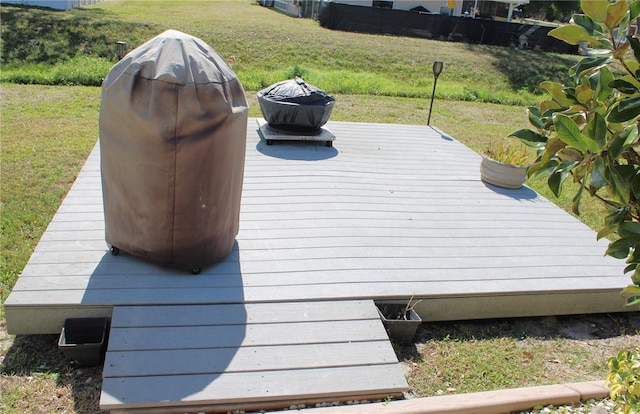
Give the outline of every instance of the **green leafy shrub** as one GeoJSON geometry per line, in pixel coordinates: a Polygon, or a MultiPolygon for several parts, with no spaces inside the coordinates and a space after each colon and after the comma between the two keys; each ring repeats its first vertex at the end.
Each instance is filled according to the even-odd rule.
{"type": "Polygon", "coordinates": [[[287,71],[287,78],[289,79],[293,79],[297,77],[303,78],[307,77],[308,73],[308,70],[296,64],[287,71]]]}
{"type": "MultiPolygon", "coordinates": [[[[604,218],[603,227],[598,233],[598,238],[614,236],[605,254],[627,261],[625,272],[630,274],[632,284],[622,290],[629,306],[640,304],[640,136],[639,132],[640,112],[640,41],[637,35],[630,35],[631,23],[637,21],[640,15],[640,0],[619,0],[614,2],[581,0],[582,14],[574,15],[572,24],[554,29],[548,34],[570,44],[591,44],[592,52],[568,70],[573,80],[568,85],[546,80],[539,85],[550,94],[550,99],[530,108],[528,114],[533,129],[522,129],[511,134],[539,151],[539,157],[527,171],[530,176],[547,178],[548,187],[559,197],[566,179],[571,178],[579,188],[573,198],[573,211],[578,215],[581,198],[587,194],[602,202],[608,211],[604,218]]],[[[639,412],[639,387],[640,357],[637,352],[624,351],[609,360],[610,374],[606,380],[611,389],[611,395],[624,413],[639,412]]]]}
{"type": "Polygon", "coordinates": [[[607,377],[607,383],[611,390],[610,395],[616,404],[616,409],[625,414],[637,413],[640,412],[640,348],[633,352],[627,351],[622,351],[615,357],[611,357],[608,362],[610,373],[607,377]]]}
{"type": "Polygon", "coordinates": [[[573,211],[578,214],[581,199],[586,193],[604,203],[608,211],[598,238],[615,235],[616,240],[610,243],[607,254],[627,261],[625,272],[630,273],[632,284],[623,290],[628,306],[640,304],[640,189],[640,147],[638,123],[640,116],[640,39],[629,34],[630,23],[640,16],[640,1],[620,0],[614,3],[583,0],[581,4],[584,14],[575,15],[573,24],[554,29],[548,34],[571,44],[590,43],[595,53],[581,60],[568,70],[573,80],[569,86],[546,80],[539,85],[550,94],[550,99],[528,109],[529,121],[534,128],[516,131],[511,135],[521,139],[525,144],[539,149],[540,156],[528,171],[529,176],[545,177],[550,188],[556,196],[560,195],[565,181],[570,177],[579,187],[573,199],[573,211]]]}

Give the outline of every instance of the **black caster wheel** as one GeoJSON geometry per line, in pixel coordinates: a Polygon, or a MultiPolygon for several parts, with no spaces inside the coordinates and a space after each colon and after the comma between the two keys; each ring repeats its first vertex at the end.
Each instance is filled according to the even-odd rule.
{"type": "Polygon", "coordinates": [[[200,274],[202,269],[200,268],[192,268],[191,270],[191,274],[193,275],[197,275],[200,274]]]}
{"type": "Polygon", "coordinates": [[[268,146],[269,146],[273,145],[273,140],[269,139],[266,141],[266,142],[268,146]]]}
{"type": "Polygon", "coordinates": [[[113,245],[110,249],[111,254],[114,256],[118,256],[120,253],[120,249],[114,246],[113,245]]]}

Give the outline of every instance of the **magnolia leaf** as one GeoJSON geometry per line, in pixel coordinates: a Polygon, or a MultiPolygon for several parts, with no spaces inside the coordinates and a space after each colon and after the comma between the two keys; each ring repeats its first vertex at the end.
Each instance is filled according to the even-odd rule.
{"type": "Polygon", "coordinates": [[[631,192],[631,185],[632,177],[628,177],[627,166],[619,165],[608,169],[611,180],[611,186],[609,186],[611,193],[620,204],[623,205],[628,204],[631,192]]]}
{"type": "Polygon", "coordinates": [[[631,221],[628,221],[621,224],[618,231],[621,237],[636,237],[640,242],[640,223],[631,221]]]}
{"type": "Polygon", "coordinates": [[[640,62],[639,62],[636,60],[628,60],[628,59],[624,61],[630,72],[636,72],[639,68],[640,70],[640,62]]]}
{"type": "Polygon", "coordinates": [[[571,45],[577,45],[582,42],[587,42],[596,43],[597,39],[589,34],[584,28],[579,26],[573,25],[566,25],[554,29],[548,32],[548,36],[554,37],[571,45]]]}
{"type": "Polygon", "coordinates": [[[600,0],[581,0],[581,8],[584,13],[590,18],[594,21],[600,23],[604,23],[607,16],[607,9],[608,3],[600,0]]]}
{"type": "Polygon", "coordinates": [[[599,57],[591,57],[585,58],[580,61],[576,64],[570,68],[569,73],[574,77],[574,81],[578,83],[581,76],[585,73],[590,70],[594,70],[602,67],[609,63],[611,59],[609,56],[603,56],[599,57]]]}
{"type": "Polygon", "coordinates": [[[626,37],[628,42],[630,45],[633,51],[634,56],[636,60],[636,61],[640,62],[640,41],[636,38],[632,36],[628,35],[626,37]]]}
{"type": "Polygon", "coordinates": [[[630,252],[630,255],[627,257],[626,261],[629,265],[625,267],[625,274],[631,271],[633,272],[632,279],[636,276],[637,272],[640,272],[640,270],[638,267],[638,263],[640,260],[640,251],[638,244],[638,240],[636,240],[633,247],[630,252]]]}
{"type": "Polygon", "coordinates": [[[635,273],[635,271],[637,268],[638,263],[640,260],[640,252],[638,248],[637,241],[626,261],[628,264],[623,272],[624,274],[628,273],[631,271],[635,273]]]}
{"type": "Polygon", "coordinates": [[[532,106],[527,108],[527,115],[529,120],[532,125],[539,129],[544,129],[546,123],[542,120],[542,116],[539,108],[535,106],[532,106]]]}
{"type": "MultiPolygon", "coordinates": [[[[567,97],[573,102],[577,101],[576,100],[575,95],[575,87],[571,86],[562,85],[562,90],[567,97]]],[[[582,83],[577,83],[577,85],[580,85],[582,83]]]]}
{"type": "Polygon", "coordinates": [[[631,185],[631,187],[632,193],[636,199],[640,199],[640,174],[636,174],[633,179],[631,185]]]}
{"type": "Polygon", "coordinates": [[[556,171],[552,173],[549,177],[547,181],[548,186],[552,191],[556,197],[560,197],[562,188],[565,181],[568,176],[568,172],[563,170],[556,169],[556,171]]]}
{"type": "Polygon", "coordinates": [[[640,286],[635,286],[631,285],[633,286],[628,286],[623,289],[621,293],[626,294],[640,295],[640,286]]]}
{"type": "Polygon", "coordinates": [[[579,163],[574,161],[563,161],[558,164],[558,165],[556,169],[556,172],[567,172],[572,171],[575,167],[579,165],[579,163]]]}
{"type": "Polygon", "coordinates": [[[633,94],[637,92],[638,90],[634,85],[629,82],[626,81],[621,79],[616,79],[612,81],[607,85],[611,88],[614,88],[621,92],[625,94],[633,94]]]}
{"type": "Polygon", "coordinates": [[[624,178],[626,182],[630,185],[636,175],[637,171],[635,165],[623,164],[615,164],[612,168],[624,178]]]}
{"type": "Polygon", "coordinates": [[[580,215],[579,205],[584,191],[584,182],[583,180],[582,184],[574,197],[572,201],[572,210],[574,214],[579,215],[580,215]]]}
{"type": "Polygon", "coordinates": [[[634,96],[625,98],[612,108],[612,109],[607,117],[607,121],[611,123],[621,123],[633,120],[639,116],[640,116],[640,96],[634,96]]]}
{"type": "MultiPolygon", "coordinates": [[[[536,159],[535,163],[540,165],[541,166],[548,163],[553,160],[557,165],[557,158],[553,157],[553,158],[546,152],[546,148],[541,151],[537,151],[538,155],[537,159],[536,159]]],[[[531,168],[531,165],[528,167],[531,168]]]]}
{"type": "MultiPolygon", "coordinates": [[[[636,87],[636,89],[640,90],[640,83],[636,77],[636,76],[629,73],[620,78],[629,83],[630,83],[636,87]]],[[[638,72],[638,64],[635,60],[631,61],[626,59],[625,63],[631,72],[635,74],[636,73],[640,72],[639,70],[638,72]],[[635,70],[631,68],[636,67],[635,70]]]]}
{"type": "MultiPolygon", "coordinates": [[[[624,63],[627,67],[630,73],[634,74],[637,73],[638,69],[640,69],[640,62],[634,59],[626,59],[625,58],[624,63]]],[[[622,78],[633,83],[637,85],[638,87],[638,81],[636,77],[630,75],[626,75],[622,78]]]]}
{"type": "Polygon", "coordinates": [[[604,22],[605,26],[612,32],[620,23],[626,15],[629,9],[629,5],[627,0],[619,0],[614,3],[609,3],[607,10],[607,14],[606,18],[604,22]]]}
{"type": "Polygon", "coordinates": [[[626,301],[625,306],[633,306],[639,304],[640,304],[640,295],[630,296],[626,301]]]}
{"type": "Polygon", "coordinates": [[[575,96],[578,101],[579,102],[586,105],[587,104],[592,100],[595,95],[595,91],[589,86],[585,85],[581,85],[576,88],[575,92],[575,96]]]}
{"type": "Polygon", "coordinates": [[[551,95],[554,101],[560,105],[565,107],[570,106],[574,104],[574,100],[568,97],[563,85],[557,82],[544,81],[540,83],[540,87],[548,91],[551,95]]]}
{"type": "Polygon", "coordinates": [[[599,188],[607,186],[609,184],[606,178],[606,170],[604,158],[598,157],[593,164],[591,175],[591,185],[599,188]]]}
{"type": "Polygon", "coordinates": [[[597,240],[599,240],[613,233],[615,233],[616,229],[615,227],[608,226],[603,228],[598,231],[597,236],[597,240]]]}
{"type": "Polygon", "coordinates": [[[576,124],[570,117],[560,114],[554,114],[554,123],[558,137],[565,143],[583,153],[587,151],[587,147],[585,140],[576,124]]]}
{"type": "Polygon", "coordinates": [[[640,14],[640,3],[636,1],[633,2],[629,4],[630,14],[630,20],[635,20],[640,14]]]}
{"type": "Polygon", "coordinates": [[[633,245],[629,240],[625,239],[619,239],[614,242],[610,243],[607,250],[605,254],[612,257],[619,259],[623,259],[627,258],[630,252],[633,245]]]}
{"type": "Polygon", "coordinates": [[[597,99],[604,100],[610,96],[612,89],[609,85],[615,78],[615,77],[609,68],[605,66],[599,70],[596,74],[597,80],[596,93],[597,99]]]}
{"type": "Polygon", "coordinates": [[[526,145],[531,147],[540,148],[544,147],[548,139],[544,136],[528,129],[522,129],[517,131],[516,131],[509,135],[520,139],[526,145]]]}
{"type": "Polygon", "coordinates": [[[583,28],[589,35],[594,36],[600,36],[603,34],[601,24],[595,22],[588,16],[580,14],[573,15],[573,23],[583,28]]]}
{"type": "Polygon", "coordinates": [[[566,147],[558,152],[558,155],[562,162],[579,162],[583,160],[583,154],[579,151],[575,149],[570,147],[566,147]]]}
{"type": "Polygon", "coordinates": [[[587,174],[590,172],[588,163],[586,162],[578,162],[576,166],[572,169],[572,174],[574,181],[575,182],[582,183],[582,182],[586,183],[588,180],[585,179],[587,174]]]}
{"type": "MultiPolygon", "coordinates": [[[[582,137],[587,149],[590,153],[598,153],[603,149],[606,144],[606,136],[601,140],[597,140],[588,135],[583,134],[582,137]]],[[[606,130],[605,133],[606,135],[606,130]]]]}
{"type": "Polygon", "coordinates": [[[593,50],[591,53],[593,55],[609,55],[614,46],[613,45],[606,37],[599,37],[598,40],[599,42],[596,44],[592,44],[593,47],[597,47],[602,48],[594,52],[593,50]]]}
{"type": "Polygon", "coordinates": [[[611,161],[615,161],[637,138],[638,134],[638,130],[635,124],[619,130],[617,132],[611,140],[609,144],[608,151],[608,156],[611,161]]]}
{"type": "Polygon", "coordinates": [[[640,96],[628,96],[630,97],[623,98],[619,103],[619,107],[621,111],[627,111],[631,110],[635,108],[640,108],[640,96]]]}
{"type": "Polygon", "coordinates": [[[562,149],[566,147],[568,145],[559,138],[558,137],[554,137],[547,140],[547,144],[545,148],[545,152],[549,154],[554,155],[562,149]]]}
{"type": "Polygon", "coordinates": [[[604,148],[606,144],[607,130],[607,126],[605,118],[597,112],[592,112],[587,120],[587,124],[583,130],[582,133],[593,141],[593,144],[589,143],[589,149],[594,153],[598,152],[604,148]]]}
{"type": "Polygon", "coordinates": [[[588,79],[588,84],[595,92],[597,97],[597,95],[599,91],[599,88],[598,90],[600,75],[600,71],[595,71],[597,72],[591,73],[588,77],[584,77],[580,80],[584,82],[585,79],[588,79]]]}
{"type": "Polygon", "coordinates": [[[586,122],[585,113],[586,107],[583,105],[573,105],[561,112],[564,114],[569,116],[573,119],[576,124],[580,125],[586,122]]]}
{"type": "Polygon", "coordinates": [[[640,260],[640,253],[638,250],[637,244],[632,250],[630,255],[626,260],[627,265],[623,273],[626,274],[631,273],[632,282],[636,276],[636,272],[640,271],[638,268],[638,263],[640,260]]]}
{"type": "Polygon", "coordinates": [[[627,219],[629,213],[629,209],[625,206],[626,207],[615,208],[610,214],[605,217],[605,225],[615,227],[619,226],[622,223],[627,219]]]}
{"type": "Polygon", "coordinates": [[[543,116],[549,116],[558,111],[562,110],[564,108],[556,102],[554,101],[548,101],[548,100],[540,103],[539,108],[540,106],[540,110],[543,114],[543,116]]]}
{"type": "Polygon", "coordinates": [[[549,177],[556,169],[558,165],[557,161],[553,160],[549,160],[545,162],[536,163],[528,168],[527,173],[529,177],[538,178],[542,178],[549,177]]]}

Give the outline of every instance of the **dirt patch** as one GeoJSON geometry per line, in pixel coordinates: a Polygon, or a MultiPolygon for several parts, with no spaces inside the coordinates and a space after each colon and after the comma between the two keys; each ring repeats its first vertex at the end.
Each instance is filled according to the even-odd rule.
{"type": "Polygon", "coordinates": [[[434,339],[442,339],[446,337],[460,339],[482,339],[506,336],[521,338],[527,337],[545,339],[556,339],[560,338],[582,340],[614,338],[629,335],[640,335],[640,312],[628,312],[626,313],[556,316],[521,318],[477,320],[453,322],[425,323],[420,328],[416,336],[416,342],[424,342],[434,339]]]}
{"type": "Polygon", "coordinates": [[[72,365],[57,347],[58,335],[36,335],[12,336],[8,335],[4,321],[0,323],[0,395],[0,413],[81,413],[86,414],[103,413],[99,409],[99,401],[102,379],[102,367],[79,368],[72,365]]]}

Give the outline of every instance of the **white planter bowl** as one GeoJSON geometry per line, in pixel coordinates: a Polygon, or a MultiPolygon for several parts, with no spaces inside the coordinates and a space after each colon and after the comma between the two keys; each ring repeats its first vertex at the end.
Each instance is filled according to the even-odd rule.
{"type": "Polygon", "coordinates": [[[485,156],[484,155],[480,167],[481,179],[488,183],[502,188],[513,189],[520,188],[526,180],[527,174],[527,166],[516,166],[499,162],[485,156]]]}

